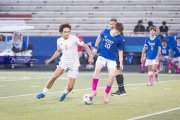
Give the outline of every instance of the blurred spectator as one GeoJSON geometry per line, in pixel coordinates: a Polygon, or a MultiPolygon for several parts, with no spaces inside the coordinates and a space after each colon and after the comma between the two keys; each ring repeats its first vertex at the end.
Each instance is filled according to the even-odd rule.
{"type": "Polygon", "coordinates": [[[134,28],[134,31],[135,33],[140,32],[145,32],[145,27],[141,24],[143,23],[142,20],[139,20],[137,24],[134,28]]]}
{"type": "Polygon", "coordinates": [[[169,29],[167,25],[166,27],[166,21],[163,21],[162,24],[163,25],[159,27],[161,35],[162,34],[164,35],[162,36],[167,36],[168,35],[168,31],[169,29]]]}
{"type": "Polygon", "coordinates": [[[0,41],[5,41],[4,37],[1,33],[0,36],[0,41]]]}
{"type": "Polygon", "coordinates": [[[22,47],[22,43],[20,39],[19,40],[19,35],[18,34],[14,34],[14,38],[12,42],[12,48],[13,52],[15,52],[16,53],[21,51],[22,47]]]}
{"type": "Polygon", "coordinates": [[[27,50],[28,49],[29,50],[33,50],[33,46],[29,41],[28,46],[27,50]]]}
{"type": "MultiPolygon", "coordinates": [[[[77,48],[78,50],[79,60],[82,56],[82,51],[83,47],[79,45],[78,44],[78,48],[77,48]]],[[[84,41],[84,39],[82,38],[83,37],[78,34],[80,33],[76,33],[76,38],[77,36],[80,40],[84,41]]]]}
{"type": "Polygon", "coordinates": [[[164,38],[162,34],[160,34],[160,31],[158,27],[156,31],[158,32],[156,32],[156,36],[160,38],[160,40],[163,40],[164,38]]]}
{"type": "Polygon", "coordinates": [[[154,26],[152,21],[150,21],[149,20],[148,25],[146,28],[146,32],[149,32],[149,28],[152,27],[156,27],[154,26]]]}

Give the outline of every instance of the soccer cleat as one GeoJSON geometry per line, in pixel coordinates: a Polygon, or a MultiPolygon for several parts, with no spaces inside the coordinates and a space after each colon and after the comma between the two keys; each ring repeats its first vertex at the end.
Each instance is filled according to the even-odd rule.
{"type": "Polygon", "coordinates": [[[41,99],[39,98],[44,98],[46,96],[42,93],[40,93],[36,95],[36,98],[41,99]]]}
{"type": "Polygon", "coordinates": [[[60,97],[59,100],[62,101],[63,101],[68,93],[67,89],[66,88],[60,97]]]}
{"type": "Polygon", "coordinates": [[[145,73],[145,71],[141,71],[140,73],[145,73]]]}
{"type": "Polygon", "coordinates": [[[109,98],[107,93],[104,91],[104,100],[107,104],[109,102],[109,98]]]}
{"type": "Polygon", "coordinates": [[[117,92],[111,93],[112,96],[116,96],[120,95],[120,91],[119,90],[115,91],[117,92]]]}
{"type": "Polygon", "coordinates": [[[171,71],[171,70],[169,70],[168,72],[170,75],[171,71]]]}
{"type": "Polygon", "coordinates": [[[113,96],[123,96],[122,91],[121,93],[118,89],[116,92],[110,94],[113,96]]]}
{"type": "Polygon", "coordinates": [[[149,86],[153,86],[153,83],[150,82],[146,85],[149,86]]]}
{"type": "Polygon", "coordinates": [[[127,94],[125,93],[127,92],[123,91],[121,92],[122,96],[125,96],[127,94]]]}
{"type": "Polygon", "coordinates": [[[58,100],[63,101],[64,100],[67,94],[68,93],[63,93],[60,97],[60,99],[58,100]]]}
{"type": "Polygon", "coordinates": [[[157,77],[156,79],[156,83],[159,84],[160,82],[160,81],[157,77]]]}

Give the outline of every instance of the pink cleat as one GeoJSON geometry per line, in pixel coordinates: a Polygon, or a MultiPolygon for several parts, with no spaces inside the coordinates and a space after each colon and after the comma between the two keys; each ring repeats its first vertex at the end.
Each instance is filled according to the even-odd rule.
{"type": "Polygon", "coordinates": [[[107,94],[104,90],[104,100],[107,104],[109,101],[108,92],[107,94]]]}
{"type": "Polygon", "coordinates": [[[90,97],[92,97],[96,96],[97,93],[96,90],[93,90],[90,95],[90,97]]]}

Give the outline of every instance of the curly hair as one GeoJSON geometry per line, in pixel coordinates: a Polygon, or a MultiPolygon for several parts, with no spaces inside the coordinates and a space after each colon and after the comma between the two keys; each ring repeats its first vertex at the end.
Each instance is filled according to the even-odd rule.
{"type": "Polygon", "coordinates": [[[70,23],[63,23],[65,24],[61,24],[59,27],[59,32],[63,32],[64,27],[65,28],[69,28],[71,31],[71,25],[68,24],[70,23]]]}

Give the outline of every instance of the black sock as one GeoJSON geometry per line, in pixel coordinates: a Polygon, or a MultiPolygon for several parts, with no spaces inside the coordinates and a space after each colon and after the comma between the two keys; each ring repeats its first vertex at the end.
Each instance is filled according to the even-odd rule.
{"type": "Polygon", "coordinates": [[[124,78],[122,73],[121,75],[121,79],[122,87],[122,91],[126,92],[124,88],[124,78]]]}
{"type": "Polygon", "coordinates": [[[118,89],[121,93],[122,91],[122,78],[120,74],[116,76],[117,86],[118,84],[118,89]]]}

